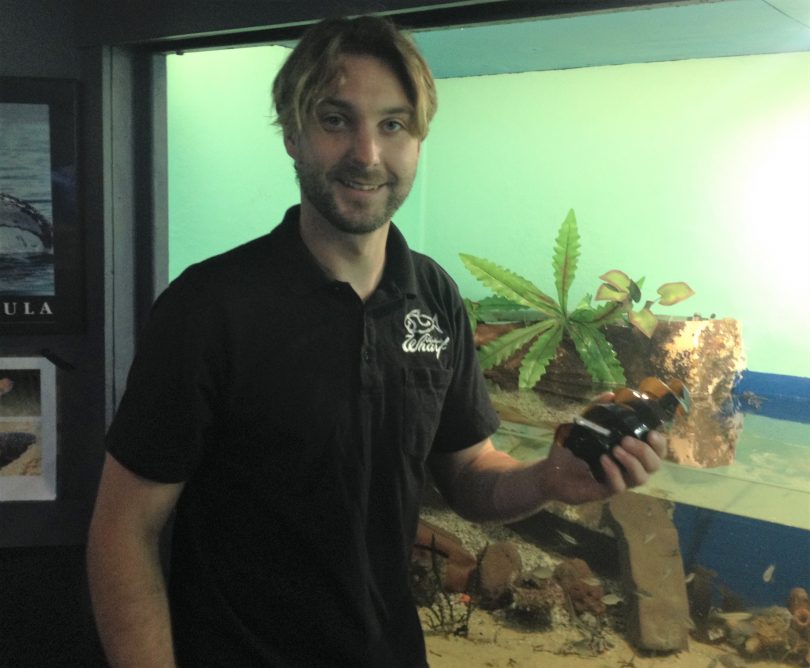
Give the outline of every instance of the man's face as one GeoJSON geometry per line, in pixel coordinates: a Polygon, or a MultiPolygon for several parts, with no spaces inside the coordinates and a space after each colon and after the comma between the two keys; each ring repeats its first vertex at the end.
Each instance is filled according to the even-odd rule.
{"type": "Polygon", "coordinates": [[[340,75],[316,105],[313,117],[308,119],[300,136],[285,135],[285,145],[295,164],[301,190],[302,212],[314,209],[314,213],[342,232],[363,234],[376,230],[387,223],[406,198],[413,184],[420,150],[420,140],[412,133],[413,109],[397,77],[384,63],[372,56],[342,56],[340,75]]]}

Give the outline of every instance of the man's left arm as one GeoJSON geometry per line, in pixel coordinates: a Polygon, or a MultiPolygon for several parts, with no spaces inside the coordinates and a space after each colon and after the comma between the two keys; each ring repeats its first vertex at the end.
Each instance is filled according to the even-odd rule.
{"type": "Polygon", "coordinates": [[[659,469],[667,446],[665,437],[656,432],[649,432],[648,443],[626,436],[612,452],[621,467],[604,454],[600,460],[605,474],[605,483],[594,480],[586,463],[560,445],[560,429],[558,435],[546,458],[532,462],[521,462],[496,449],[489,438],[470,447],[451,453],[435,453],[430,456],[429,465],[435,481],[447,502],[459,515],[473,521],[512,521],[537,512],[546,502],[554,500],[570,504],[576,504],[603,499],[647,482],[651,474],[659,469]]]}

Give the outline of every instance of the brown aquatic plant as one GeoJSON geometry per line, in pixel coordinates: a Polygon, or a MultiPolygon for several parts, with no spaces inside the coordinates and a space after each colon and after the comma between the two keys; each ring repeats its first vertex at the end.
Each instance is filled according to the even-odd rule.
{"type": "Polygon", "coordinates": [[[427,613],[427,622],[430,629],[448,635],[467,637],[469,632],[469,622],[474,609],[473,598],[468,593],[456,594],[449,593],[443,585],[440,551],[436,548],[436,537],[434,533],[431,537],[430,553],[431,557],[431,572],[433,595],[429,603],[425,606],[427,613]]]}

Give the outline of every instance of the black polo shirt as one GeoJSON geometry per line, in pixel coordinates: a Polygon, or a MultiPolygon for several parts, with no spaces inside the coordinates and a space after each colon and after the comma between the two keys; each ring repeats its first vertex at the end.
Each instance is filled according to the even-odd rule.
{"type": "Polygon", "coordinates": [[[160,297],[140,341],[125,394],[106,441],[110,454],[142,477],[164,482],[186,481],[175,519],[170,585],[173,630],[181,666],[347,666],[412,667],[425,665],[424,644],[406,581],[428,453],[456,451],[481,441],[497,428],[497,419],[486,394],[463,305],[453,281],[433,260],[411,251],[394,225],[388,236],[386,265],[380,286],[364,304],[348,284],[327,279],[302,242],[298,230],[299,207],[293,207],[272,233],[187,269],[160,297]]]}

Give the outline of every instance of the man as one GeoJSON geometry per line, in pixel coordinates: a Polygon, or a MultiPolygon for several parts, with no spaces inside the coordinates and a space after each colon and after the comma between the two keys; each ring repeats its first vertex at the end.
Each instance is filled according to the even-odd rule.
{"type": "Polygon", "coordinates": [[[139,346],[125,395],[107,438],[107,456],[90,533],[88,556],[91,590],[102,641],[113,666],[362,666],[414,668],[427,665],[421,631],[408,588],[407,572],[427,465],[451,506],[470,519],[511,519],[534,511],[551,498],[573,503],[603,498],[645,481],[659,466],[666,443],[657,433],[646,443],[626,438],[614,455],[623,468],[603,457],[606,484],[596,483],[585,463],[556,446],[545,461],[523,464],[494,449],[489,438],[499,424],[484,388],[463,306],[454,283],[433,261],[410,250],[390,219],[413,185],[421,144],[436,106],[431,73],[411,42],[382,19],[364,18],[323,22],[308,31],[275,80],[274,99],[287,153],[294,159],[302,200],[270,234],[189,269],[160,296],[139,346]],[[159,565],[159,537],[172,511],[176,510],[168,591],[159,565]]]}

